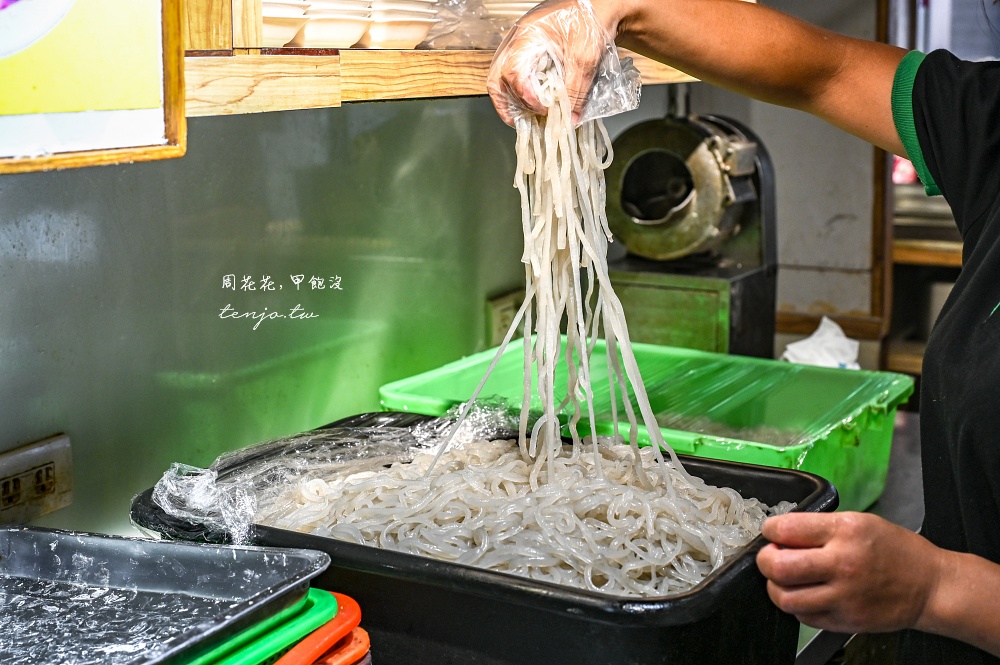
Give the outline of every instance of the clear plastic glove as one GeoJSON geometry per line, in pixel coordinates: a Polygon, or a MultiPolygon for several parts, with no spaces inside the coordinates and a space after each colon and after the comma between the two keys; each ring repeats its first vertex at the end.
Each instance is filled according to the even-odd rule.
{"type": "Polygon", "coordinates": [[[589,0],[547,0],[520,18],[496,51],[488,76],[488,91],[501,118],[511,126],[519,118],[534,114],[545,115],[547,110],[540,100],[537,74],[546,62],[553,62],[560,71],[574,107],[574,124],[631,110],[638,106],[640,93],[640,74],[630,61],[620,62],[611,29],[602,25],[589,0]]]}

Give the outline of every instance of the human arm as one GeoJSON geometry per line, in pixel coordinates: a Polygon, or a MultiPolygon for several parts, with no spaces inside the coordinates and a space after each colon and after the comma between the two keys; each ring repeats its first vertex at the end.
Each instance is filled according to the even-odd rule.
{"type": "Polygon", "coordinates": [[[792,513],[767,519],[761,533],[771,542],[758,553],[757,565],[768,580],[768,593],[777,606],[808,625],[840,632],[878,632],[911,628],[957,639],[1000,656],[1000,612],[996,611],[1000,596],[1000,566],[978,556],[940,549],[921,536],[871,514],[846,512],[828,514],[792,513]]]}
{"type": "MultiPolygon", "coordinates": [[[[896,68],[906,51],[895,47],[836,34],[764,6],[735,0],[590,0],[594,20],[607,34],[615,36],[618,44],[686,72],[702,80],[771,103],[804,110],[896,154],[905,155],[892,120],[891,91],[896,68]]],[[[552,33],[568,69],[567,83],[571,96],[580,104],[600,53],[590,28],[570,37],[552,33]]],[[[509,54],[526,55],[539,48],[532,26],[551,23],[554,12],[569,13],[576,7],[586,7],[587,0],[548,0],[522,19],[498,50],[497,63],[509,54]]],[[[533,112],[544,113],[526,89],[527,59],[514,57],[507,66],[494,67],[490,75],[490,92],[502,117],[509,122],[511,117],[504,107],[511,96],[533,112]]]]}

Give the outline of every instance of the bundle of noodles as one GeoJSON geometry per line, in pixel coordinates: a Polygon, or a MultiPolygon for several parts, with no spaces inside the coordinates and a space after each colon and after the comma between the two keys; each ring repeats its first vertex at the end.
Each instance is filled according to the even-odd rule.
{"type": "MultiPolygon", "coordinates": [[[[582,444],[578,426],[585,410],[591,424],[590,443],[596,447],[590,356],[602,331],[606,341],[607,373],[612,393],[618,391],[629,423],[629,441],[634,455],[638,455],[636,417],[626,389],[631,384],[643,423],[651,436],[657,461],[661,461],[660,450],[666,450],[679,473],[687,476],[671,448],[664,442],[648,400],[631,346],[622,305],[611,285],[607,263],[607,247],[612,237],[606,218],[604,169],[612,162],[611,141],[600,118],[572,127],[572,104],[566,91],[558,60],[543,61],[539,75],[539,99],[549,109],[546,116],[521,117],[517,121],[517,167],[514,184],[520,192],[527,294],[495,358],[469,403],[475,400],[518,326],[523,320],[524,340],[524,391],[520,421],[520,446],[525,459],[535,460],[532,477],[536,479],[562,450],[558,417],[569,405],[572,413],[568,424],[575,454],[582,444]],[[555,369],[562,356],[568,369],[567,396],[559,405],[555,400],[555,369]],[[537,392],[543,411],[528,435],[527,428],[532,392],[532,365],[538,378],[537,392]],[[560,333],[565,320],[565,348],[560,333]]],[[[611,394],[611,419],[616,424],[615,439],[619,439],[617,401],[611,394]]],[[[652,488],[652,482],[640,466],[636,474],[644,487],[652,488]]],[[[594,472],[601,475],[599,461],[594,472]]]]}
{"type": "Polygon", "coordinates": [[[484,378],[461,413],[453,431],[458,430],[519,324],[524,330],[524,396],[518,441],[479,441],[451,447],[446,439],[436,452],[377,471],[367,471],[341,478],[309,480],[257,513],[258,522],[620,595],[663,595],[691,588],[759,533],[760,524],[773,510],[732,490],[709,486],[686,472],[660,434],[632,352],[622,307],[610,284],[606,256],[610,235],[605,214],[604,170],[611,162],[610,140],[600,119],[572,127],[570,102],[557,63],[550,63],[539,77],[548,115],[518,120],[516,188],[521,192],[526,298],[484,378]],[[592,371],[606,371],[612,392],[618,392],[630,426],[628,446],[595,435],[579,435],[578,426],[584,414],[593,423],[592,371]],[[636,440],[637,418],[628,396],[629,384],[654,446],[640,450],[636,440]],[[555,403],[555,368],[562,358],[568,368],[567,398],[555,403]],[[590,355],[602,331],[607,344],[607,367],[591,368],[590,355]],[[533,367],[543,412],[528,431],[533,367]],[[568,410],[572,445],[562,445],[558,415],[568,410]]]}
{"type": "MultiPolygon", "coordinates": [[[[425,475],[434,457],[429,452],[379,471],[364,471],[345,477],[308,480],[256,513],[258,523],[480,567],[545,581],[622,596],[662,596],[690,589],[755,536],[769,511],[756,500],[743,500],[734,490],[721,489],[706,493],[701,483],[672,472],[669,493],[656,476],[652,490],[641,486],[631,449],[625,445],[600,443],[596,459],[591,447],[574,455],[555,456],[555,480],[533,487],[531,463],[524,460],[516,441],[482,441],[453,447],[438,460],[432,476],[425,475]]],[[[642,465],[657,465],[652,447],[640,452],[642,465]]]]}

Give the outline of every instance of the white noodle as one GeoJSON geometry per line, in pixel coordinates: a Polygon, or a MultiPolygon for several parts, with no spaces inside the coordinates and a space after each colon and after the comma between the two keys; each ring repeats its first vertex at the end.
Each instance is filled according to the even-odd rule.
{"type": "Polygon", "coordinates": [[[520,191],[527,286],[525,300],[485,376],[460,413],[455,428],[437,451],[380,471],[307,482],[258,512],[258,522],[619,595],[664,595],[690,589],[757,534],[770,509],[753,499],[746,500],[733,490],[710,486],[688,474],[664,441],[649,403],[632,349],[621,304],[610,284],[606,255],[611,236],[606,216],[604,170],[612,160],[610,139],[601,120],[571,127],[571,104],[555,62],[539,76],[547,115],[518,120],[516,187],[520,191]],[[451,441],[514,333],[524,323],[524,390],[518,441],[482,441],[451,447],[451,441]],[[590,357],[602,331],[605,339],[615,437],[607,439],[596,436],[590,357]],[[628,395],[629,385],[653,445],[640,451],[637,440],[638,419],[628,395]],[[618,443],[616,402],[619,394],[629,425],[629,446],[618,443]],[[556,402],[555,368],[562,358],[568,367],[566,399],[556,402]],[[528,406],[537,392],[543,411],[529,431],[528,406]],[[558,415],[569,409],[568,431],[573,445],[563,445],[558,415]],[[585,416],[591,430],[582,437],[576,428],[585,416]],[[565,321],[566,347],[562,346],[561,330],[565,321]]]}
{"type": "MultiPolygon", "coordinates": [[[[598,448],[604,477],[596,477],[594,456],[589,447],[572,460],[568,454],[556,457],[556,480],[534,487],[530,479],[532,465],[524,460],[515,441],[480,441],[453,448],[439,458],[433,477],[424,476],[435,455],[428,453],[376,473],[365,472],[329,480],[309,480],[260,510],[256,522],[529,577],[617,595],[662,596],[690,589],[757,534],[768,509],[754,499],[744,500],[731,490],[720,491],[725,499],[707,498],[698,480],[695,486],[673,468],[668,471],[672,490],[669,494],[656,474],[652,490],[641,486],[629,446],[601,443],[598,448]]],[[[643,464],[657,465],[652,447],[641,450],[643,464]]]]}

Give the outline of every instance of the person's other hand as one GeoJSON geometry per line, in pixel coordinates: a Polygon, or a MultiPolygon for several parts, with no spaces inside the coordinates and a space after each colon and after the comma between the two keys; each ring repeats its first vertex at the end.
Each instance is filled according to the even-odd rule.
{"type": "Polygon", "coordinates": [[[589,0],[547,0],[534,8],[518,20],[495,53],[488,76],[487,87],[496,110],[505,123],[513,125],[516,118],[531,114],[546,115],[547,108],[540,98],[537,74],[548,57],[562,65],[564,80],[574,108],[574,122],[578,118],[591,87],[600,61],[609,48],[614,49],[614,23],[610,18],[600,19],[589,0]]]}
{"type": "Polygon", "coordinates": [[[763,522],[762,535],[771,542],[758,553],[757,565],[766,578],[769,596],[779,608],[811,626],[845,633],[890,631],[916,626],[941,576],[941,550],[919,535],[871,514],[844,512],[840,513],[792,513],[772,517],[763,522]]]}

